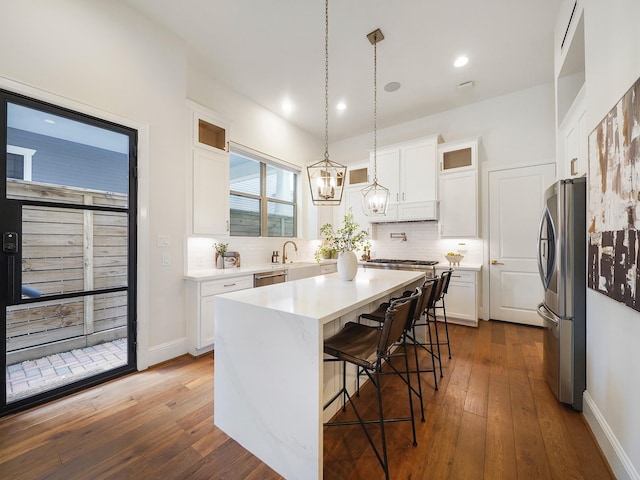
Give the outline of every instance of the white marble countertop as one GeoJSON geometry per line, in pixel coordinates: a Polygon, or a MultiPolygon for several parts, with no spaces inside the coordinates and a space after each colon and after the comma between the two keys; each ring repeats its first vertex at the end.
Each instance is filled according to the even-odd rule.
{"type": "Polygon", "coordinates": [[[336,260],[324,260],[319,263],[312,261],[302,261],[284,264],[280,263],[274,264],[275,263],[253,264],[255,265],[237,267],[225,269],[215,269],[215,268],[192,271],[187,273],[184,278],[191,281],[203,281],[221,278],[231,278],[246,275],[252,275],[256,273],[306,267],[313,265],[320,265],[332,263],[336,263],[336,260]]]}
{"type": "Polygon", "coordinates": [[[463,263],[457,266],[450,266],[445,262],[441,262],[435,266],[435,270],[447,270],[451,268],[455,270],[470,271],[477,271],[475,272],[481,271],[483,265],[477,264],[463,263]]]}
{"type": "Polygon", "coordinates": [[[359,269],[354,281],[342,281],[338,273],[319,276],[257,288],[223,294],[219,297],[276,311],[319,320],[324,323],[339,317],[344,313],[353,310],[391,293],[424,277],[424,272],[378,269],[359,269]]]}
{"type": "MultiPolygon", "coordinates": [[[[356,320],[360,312],[370,311],[392,296],[423,282],[424,272],[375,269],[359,269],[354,281],[345,281],[336,273],[217,295],[214,300],[216,338],[215,342],[214,417],[216,426],[286,479],[323,479],[323,421],[335,412],[331,409],[324,411],[323,404],[336,393],[340,383],[341,367],[334,362],[324,363],[323,339],[337,331],[343,322],[356,320]]],[[[355,380],[350,374],[349,389],[355,391],[355,380]]]]}

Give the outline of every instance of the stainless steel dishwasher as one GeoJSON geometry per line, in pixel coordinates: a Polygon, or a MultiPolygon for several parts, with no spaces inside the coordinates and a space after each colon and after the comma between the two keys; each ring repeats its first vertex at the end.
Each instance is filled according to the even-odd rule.
{"type": "Polygon", "coordinates": [[[278,283],[282,283],[286,281],[287,276],[287,272],[286,268],[281,270],[271,271],[262,272],[254,274],[254,287],[259,287],[278,283]]]}

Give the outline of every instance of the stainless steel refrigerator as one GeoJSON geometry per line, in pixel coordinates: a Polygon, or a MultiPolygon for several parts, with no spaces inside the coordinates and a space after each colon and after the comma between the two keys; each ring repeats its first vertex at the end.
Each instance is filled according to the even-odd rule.
{"type": "Polygon", "coordinates": [[[544,300],[538,307],[538,314],[542,317],[544,325],[544,372],[549,385],[559,401],[570,405],[577,410],[582,411],[582,396],[586,386],[586,178],[576,178],[557,181],[545,191],[545,204],[540,226],[538,242],[538,266],[544,289],[544,300]]]}

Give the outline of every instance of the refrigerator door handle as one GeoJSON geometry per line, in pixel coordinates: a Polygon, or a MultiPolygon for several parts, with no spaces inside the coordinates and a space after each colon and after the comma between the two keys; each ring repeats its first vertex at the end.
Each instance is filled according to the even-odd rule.
{"type": "MultiPolygon", "coordinates": [[[[543,228],[545,220],[545,216],[546,212],[543,212],[542,217],[541,215],[540,223],[538,231],[537,246],[537,261],[540,278],[545,288],[547,288],[546,276],[544,271],[542,261],[543,263],[543,255],[541,255],[542,240],[543,228]]],[[[545,257],[547,252],[545,251],[545,257]]]]}
{"type": "Polygon", "coordinates": [[[556,259],[555,257],[556,253],[553,247],[556,240],[556,230],[549,208],[545,206],[544,210],[539,222],[537,245],[537,261],[539,274],[545,291],[548,289],[554,272],[556,259]]]}
{"type": "Polygon", "coordinates": [[[559,322],[552,313],[548,310],[544,304],[545,303],[540,303],[537,308],[537,312],[539,316],[548,321],[552,323],[556,326],[558,326],[559,322]]]}

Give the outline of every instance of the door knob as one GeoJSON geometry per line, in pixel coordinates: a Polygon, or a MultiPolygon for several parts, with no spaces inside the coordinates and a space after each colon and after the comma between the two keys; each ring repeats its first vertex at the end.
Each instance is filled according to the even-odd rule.
{"type": "Polygon", "coordinates": [[[504,265],[504,263],[500,262],[499,262],[496,260],[492,260],[491,263],[491,265],[504,265]]]}

